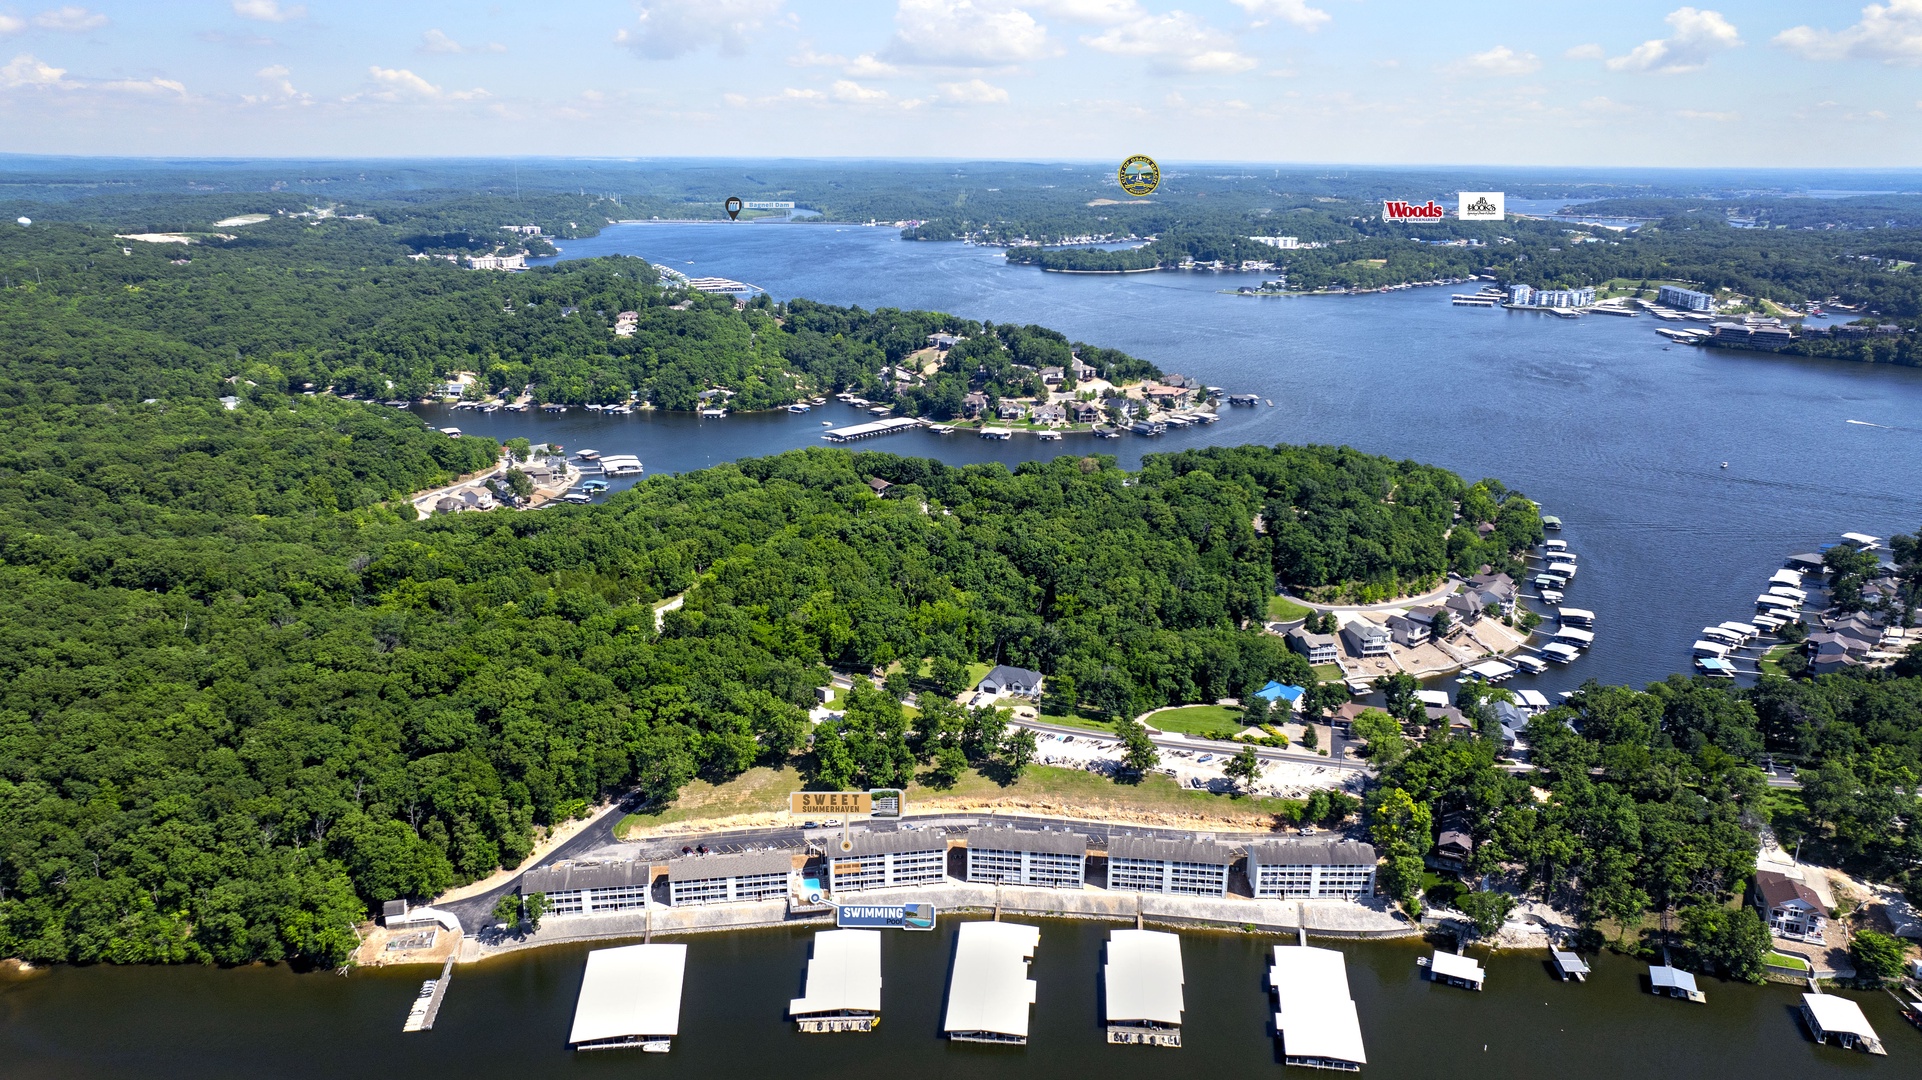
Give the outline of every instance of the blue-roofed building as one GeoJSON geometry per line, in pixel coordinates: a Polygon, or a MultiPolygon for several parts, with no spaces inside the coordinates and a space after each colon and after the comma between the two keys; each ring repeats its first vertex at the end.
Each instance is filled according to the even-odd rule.
{"type": "Polygon", "coordinates": [[[1278,681],[1271,681],[1255,693],[1255,696],[1273,703],[1280,701],[1293,711],[1301,711],[1306,691],[1302,687],[1279,683],[1278,681]]]}

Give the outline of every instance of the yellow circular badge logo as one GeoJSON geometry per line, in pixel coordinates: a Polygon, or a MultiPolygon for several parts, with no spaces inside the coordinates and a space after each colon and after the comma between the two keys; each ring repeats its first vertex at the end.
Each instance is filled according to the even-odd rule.
{"type": "Polygon", "coordinates": [[[1159,167],[1153,159],[1145,155],[1132,155],[1121,163],[1118,172],[1119,185],[1130,195],[1145,196],[1154,192],[1158,186],[1160,178],[1159,167]]]}

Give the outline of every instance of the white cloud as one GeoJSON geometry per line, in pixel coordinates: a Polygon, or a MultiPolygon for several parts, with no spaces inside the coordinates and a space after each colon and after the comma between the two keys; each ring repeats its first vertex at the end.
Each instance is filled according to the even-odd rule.
{"type": "Polygon", "coordinates": [[[1109,25],[1130,21],[1141,17],[1144,13],[1137,0],[1029,0],[1029,6],[1045,14],[1074,22],[1109,25]]]}
{"type": "Polygon", "coordinates": [[[306,15],[307,11],[305,5],[295,4],[282,7],[277,0],[233,0],[232,7],[234,14],[242,18],[258,21],[278,23],[299,19],[306,15]]]}
{"type": "Polygon", "coordinates": [[[851,80],[843,79],[833,83],[831,90],[834,98],[839,101],[860,104],[879,104],[887,101],[890,96],[886,90],[863,87],[851,80]]]}
{"type": "Polygon", "coordinates": [[[1677,110],[1675,115],[1685,119],[1707,121],[1721,123],[1732,123],[1740,120],[1740,114],[1732,111],[1708,111],[1689,109],[1677,110]]]}
{"type": "MultiPolygon", "coordinates": [[[[447,91],[407,69],[393,69],[370,66],[369,75],[382,90],[364,96],[373,100],[394,101],[409,98],[431,100],[464,101],[487,97],[489,92],[481,88],[465,91],[447,91]]],[[[349,100],[357,100],[364,95],[352,95],[349,100]]]]}
{"type": "Polygon", "coordinates": [[[859,77],[893,77],[901,74],[900,68],[878,59],[872,54],[862,54],[849,63],[845,70],[848,75],[859,77]]]}
{"type": "Polygon", "coordinates": [[[1504,45],[1497,45],[1486,51],[1470,55],[1453,66],[1455,70],[1476,74],[1496,76],[1519,76],[1532,73],[1541,69],[1541,62],[1535,54],[1524,52],[1519,53],[1504,45]]]}
{"type": "Polygon", "coordinates": [[[1256,16],[1266,14],[1271,15],[1299,28],[1312,32],[1332,18],[1327,12],[1308,5],[1307,0],[1232,0],[1236,4],[1256,16]]]}
{"type": "Polygon", "coordinates": [[[637,30],[620,29],[615,40],[643,59],[667,60],[713,47],[726,56],[744,54],[748,35],[781,10],[784,0],[640,0],[635,5],[640,26],[637,30]]]}
{"type": "Polygon", "coordinates": [[[799,52],[789,58],[789,63],[796,66],[842,68],[845,74],[851,77],[893,77],[901,74],[901,70],[894,65],[879,60],[872,54],[863,54],[850,61],[847,57],[837,54],[824,54],[815,52],[811,42],[802,42],[799,52]]]}
{"type": "Polygon", "coordinates": [[[1001,67],[1051,56],[1057,51],[1047,39],[1047,31],[1025,10],[997,5],[988,0],[900,0],[896,15],[896,33],[883,54],[894,61],[931,66],[972,68],[1001,67]]]}
{"type": "Polygon", "coordinates": [[[1188,13],[1178,10],[1162,15],[1152,15],[1112,28],[1100,35],[1082,39],[1092,48],[1115,55],[1146,58],[1154,68],[1166,72],[1205,73],[1223,74],[1244,71],[1257,65],[1256,60],[1237,51],[1232,38],[1188,13]]]}
{"type": "Polygon", "coordinates": [[[10,34],[19,32],[24,29],[26,25],[25,21],[17,17],[0,13],[0,34],[10,34]]]}
{"type": "Polygon", "coordinates": [[[1870,4],[1861,9],[1862,21],[1841,31],[1818,30],[1804,24],[1784,31],[1773,39],[1776,44],[1813,60],[1860,59],[1878,61],[1886,64],[1915,66],[1922,63],[1922,0],[1892,0],[1886,5],[1870,4]]]}
{"type": "Polygon", "coordinates": [[[107,81],[95,84],[97,89],[113,92],[126,93],[148,96],[161,96],[172,95],[184,100],[189,96],[183,84],[177,81],[155,77],[147,80],[124,79],[107,81]]]}
{"type": "Polygon", "coordinates": [[[490,43],[478,45],[464,45],[438,29],[429,29],[424,33],[422,42],[417,51],[424,53],[439,54],[492,53],[504,53],[507,47],[498,43],[490,43]]]}
{"type": "Polygon", "coordinates": [[[1589,43],[1575,46],[1565,51],[1564,57],[1573,60],[1603,60],[1606,54],[1604,48],[1599,44],[1589,43]]]}
{"type": "Polygon", "coordinates": [[[66,70],[48,65],[31,54],[21,53],[0,69],[0,85],[7,88],[36,87],[73,88],[78,84],[65,79],[66,70]]]}
{"type": "Polygon", "coordinates": [[[1607,60],[1607,68],[1617,71],[1645,71],[1666,74],[1684,73],[1702,69],[1714,53],[1743,44],[1735,27],[1718,12],[1682,6],[1669,14],[1665,20],[1675,32],[1668,39],[1650,39],[1624,55],[1607,60]]]}
{"type": "Polygon", "coordinates": [[[68,5],[48,10],[35,16],[33,20],[34,25],[43,29],[65,32],[85,32],[105,26],[109,23],[108,17],[76,5],[68,5]]]}
{"type": "Polygon", "coordinates": [[[954,104],[1006,104],[1009,100],[1009,94],[1005,89],[990,84],[978,78],[963,82],[940,83],[941,97],[943,101],[954,104]]]}
{"type": "Polygon", "coordinates": [[[311,104],[312,96],[297,89],[290,80],[290,68],[277,64],[260,69],[255,74],[265,85],[265,92],[257,95],[242,95],[242,100],[248,104],[281,103],[311,104]]]}
{"type": "Polygon", "coordinates": [[[811,89],[786,88],[780,97],[786,100],[816,102],[826,100],[827,95],[820,91],[811,89]]]}

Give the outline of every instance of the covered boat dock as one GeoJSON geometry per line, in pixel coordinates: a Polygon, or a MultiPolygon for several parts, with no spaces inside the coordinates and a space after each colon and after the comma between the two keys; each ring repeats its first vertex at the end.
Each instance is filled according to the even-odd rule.
{"type": "Polygon", "coordinates": [[[1106,1008],[1107,1038],[1108,1043],[1177,1047],[1181,1046],[1181,1024],[1184,1005],[1184,976],[1179,936],[1172,933],[1139,929],[1111,930],[1103,972],[1106,1008]]]}
{"type": "Polygon", "coordinates": [[[678,1027],[687,951],[685,943],[633,945],[589,952],[569,1040],[576,1050],[638,1048],[654,1052],[666,1051],[678,1027]]]}
{"type": "Polygon", "coordinates": [[[1344,954],[1335,950],[1297,945],[1275,947],[1268,980],[1278,1002],[1274,1018],[1277,1036],[1282,1040],[1285,1065],[1355,1072],[1367,1062],[1356,1007],[1352,1000],[1346,976],[1344,954]]]}
{"type": "Polygon", "coordinates": [[[942,1030],[955,1041],[1025,1044],[1028,1040],[1031,1007],[1036,999],[1036,984],[1027,977],[1029,964],[1038,943],[1038,927],[998,922],[964,922],[956,932],[956,951],[942,1030]]]}
{"type": "Polygon", "coordinates": [[[1885,1049],[1857,1003],[1847,998],[1819,993],[1804,993],[1801,1011],[1816,1042],[1828,1042],[1831,1036],[1844,1048],[1860,1049],[1876,1055],[1886,1055],[1885,1049]]]}
{"type": "Polygon", "coordinates": [[[879,1021],[881,986],[881,931],[869,929],[836,929],[817,932],[808,966],[804,996],[790,1001],[789,1012],[801,1033],[870,1032],[879,1021]]]}
{"type": "Polygon", "coordinates": [[[1694,975],[1673,966],[1650,966],[1649,975],[1652,993],[1663,995],[1705,1004],[1706,996],[1698,989],[1694,975]]]}
{"type": "Polygon", "coordinates": [[[1584,981],[1591,970],[1577,953],[1551,948],[1551,956],[1560,978],[1564,981],[1584,981]]]}
{"type": "Polygon", "coordinates": [[[1423,963],[1428,969],[1431,980],[1478,991],[1482,990],[1485,979],[1485,969],[1478,962],[1467,956],[1438,949],[1423,963]]]}

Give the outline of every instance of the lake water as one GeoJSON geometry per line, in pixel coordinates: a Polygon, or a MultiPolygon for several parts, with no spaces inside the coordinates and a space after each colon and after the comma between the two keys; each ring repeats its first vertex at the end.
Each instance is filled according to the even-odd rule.
{"type": "MultiPolygon", "coordinates": [[[[963,462],[1028,460],[1068,453],[1112,453],[1132,468],[1143,454],[1209,444],[1329,443],[1448,467],[1471,480],[1496,476],[1562,518],[1582,569],[1565,602],[1597,612],[1597,644],[1574,665],[1513,684],[1555,692],[1590,678],[1638,685],[1690,667],[1690,647],[1702,626],[1752,615],[1754,598],[1784,558],[1857,530],[1881,536],[1922,529],[1922,370],[1671,346],[1648,317],[1562,319],[1539,313],[1452,307],[1447,286],[1354,297],[1243,297],[1222,293],[1263,275],[1172,272],[1107,276],[1063,275],[1007,265],[996,248],[902,241],[893,229],[835,225],[664,224],[611,227],[595,238],[569,241],[561,259],[632,253],[687,272],[751,282],[782,298],[948,311],[971,318],[1043,324],[1088,342],[1120,348],[1207,383],[1273,400],[1273,407],[1227,408],[1220,424],[1149,438],[992,441],[919,432],[864,441],[856,447],[963,462]]],[[[521,435],[570,447],[639,454],[651,474],[818,444],[824,419],[841,426],[867,417],[836,403],[810,414],[733,415],[719,421],[659,413],[607,418],[577,410],[556,416],[421,410],[430,420],[501,439],[521,435]]]]}
{"type": "MultiPolygon", "coordinates": [[[[540,949],[458,969],[433,1032],[402,1035],[401,1023],[428,967],[300,976],[279,968],[66,968],[0,981],[0,1059],[9,1078],[189,1080],[400,1076],[495,1080],[580,1076],[847,1078],[893,1076],[1007,1080],[1100,1076],[1112,1080],[1161,1080],[1169,1075],[1265,1076],[1281,1074],[1265,977],[1271,947],[1287,938],[1204,932],[1183,934],[1186,1009],[1182,1050],[1106,1045],[1099,987],[1102,948],[1112,924],[1046,920],[1030,974],[1039,986],[1027,1048],[949,1044],[939,1036],[954,925],[946,919],[935,933],[889,932],[883,942],[883,1022],[874,1034],[801,1035],[784,1019],[787,1001],[801,993],[812,930],[800,928],[695,936],[690,941],[679,1039],[670,1055],[571,1051],[565,1044],[588,947],[540,949]]],[[[1556,982],[1541,955],[1509,955],[1490,960],[1487,990],[1475,993],[1422,981],[1414,960],[1425,948],[1414,942],[1341,943],[1369,1057],[1365,1077],[1435,1080],[1554,1076],[1566,1080],[1611,1080],[1663,1076],[1708,1080],[1760,1077],[1915,1076],[1922,1040],[1883,994],[1854,994],[1891,1053],[1886,1059],[1811,1042],[1794,1015],[1800,992],[1790,986],[1729,985],[1705,978],[1706,1005],[1653,997],[1642,989],[1645,964],[1604,954],[1586,984],[1556,982]]]]}

